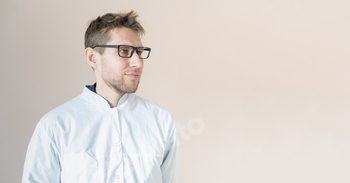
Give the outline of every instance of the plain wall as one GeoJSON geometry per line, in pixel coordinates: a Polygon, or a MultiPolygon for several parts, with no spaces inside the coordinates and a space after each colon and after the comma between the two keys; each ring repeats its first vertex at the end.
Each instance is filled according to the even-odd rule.
{"type": "Polygon", "coordinates": [[[144,73],[137,94],[163,106],[173,112],[177,121],[179,141],[179,183],[237,182],[242,183],[266,182],[271,183],[350,182],[350,54],[350,1],[312,0],[214,0],[191,1],[181,0],[174,1],[164,0],[145,1],[137,0],[62,0],[0,0],[0,85],[0,120],[1,153],[0,158],[0,182],[20,182],[26,149],[36,124],[45,113],[80,94],[84,85],[95,83],[94,73],[84,59],[83,37],[88,21],[108,12],[128,11],[133,9],[140,14],[140,20],[148,33],[143,39],[144,45],[152,48],[151,57],[145,61],[144,73]]]}

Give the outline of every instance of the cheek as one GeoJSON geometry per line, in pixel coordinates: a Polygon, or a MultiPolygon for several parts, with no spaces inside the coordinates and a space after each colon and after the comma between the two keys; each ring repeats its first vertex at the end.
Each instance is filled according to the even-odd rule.
{"type": "Polygon", "coordinates": [[[126,70],[128,70],[129,66],[127,63],[128,62],[119,62],[121,61],[117,62],[114,64],[113,65],[114,72],[118,74],[119,75],[123,75],[126,70]]]}
{"type": "Polygon", "coordinates": [[[109,58],[110,59],[107,59],[101,60],[100,67],[101,65],[101,74],[107,76],[105,75],[109,75],[111,77],[121,78],[123,75],[125,71],[128,67],[128,62],[121,60],[109,58]]]}
{"type": "Polygon", "coordinates": [[[103,68],[103,72],[105,72],[105,74],[110,75],[110,76],[115,78],[119,78],[119,79],[123,77],[124,71],[124,69],[128,66],[124,64],[110,64],[112,65],[107,65],[103,68]]]}

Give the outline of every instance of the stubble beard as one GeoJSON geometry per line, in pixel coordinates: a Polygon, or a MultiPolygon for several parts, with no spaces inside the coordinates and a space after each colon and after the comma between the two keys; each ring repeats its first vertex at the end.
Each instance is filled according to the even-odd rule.
{"type": "Polygon", "coordinates": [[[102,78],[108,87],[111,88],[117,92],[128,93],[134,93],[137,91],[140,80],[140,78],[136,80],[131,80],[131,82],[135,82],[130,86],[128,86],[125,81],[125,78],[123,77],[127,77],[124,75],[123,74],[121,79],[117,79],[109,77],[104,74],[102,77],[102,78]]]}
{"type": "Polygon", "coordinates": [[[135,81],[132,82],[138,82],[136,83],[132,86],[130,87],[125,84],[124,78],[123,78],[119,80],[115,80],[114,82],[110,83],[109,83],[112,88],[117,91],[125,93],[135,93],[137,91],[139,83],[139,80],[135,81]]]}
{"type": "Polygon", "coordinates": [[[106,85],[110,88],[119,93],[119,92],[124,93],[134,93],[137,91],[140,80],[141,74],[142,69],[133,69],[130,71],[140,73],[140,77],[137,79],[130,79],[130,82],[132,82],[132,85],[130,86],[127,85],[125,79],[127,79],[125,73],[120,73],[122,74],[121,78],[115,78],[119,75],[118,74],[114,72],[109,68],[105,65],[105,61],[103,59],[102,66],[102,78],[106,85]]]}

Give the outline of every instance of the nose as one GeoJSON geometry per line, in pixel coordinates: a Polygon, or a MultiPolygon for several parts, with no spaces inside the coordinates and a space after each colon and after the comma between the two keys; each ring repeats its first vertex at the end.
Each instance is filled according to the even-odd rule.
{"type": "Polygon", "coordinates": [[[142,67],[143,65],[143,59],[140,59],[138,53],[137,55],[136,49],[133,54],[130,58],[129,63],[130,61],[130,67],[142,67]]]}

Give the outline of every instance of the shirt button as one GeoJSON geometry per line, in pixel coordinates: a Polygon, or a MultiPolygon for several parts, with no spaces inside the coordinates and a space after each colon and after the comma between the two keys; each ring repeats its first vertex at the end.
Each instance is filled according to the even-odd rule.
{"type": "Polygon", "coordinates": [[[116,178],[119,179],[119,175],[117,175],[116,178]]]}

